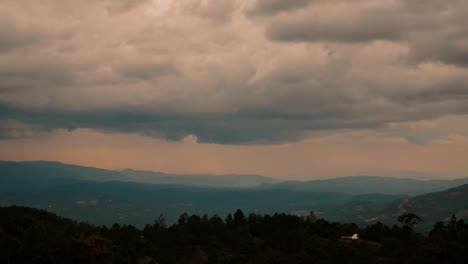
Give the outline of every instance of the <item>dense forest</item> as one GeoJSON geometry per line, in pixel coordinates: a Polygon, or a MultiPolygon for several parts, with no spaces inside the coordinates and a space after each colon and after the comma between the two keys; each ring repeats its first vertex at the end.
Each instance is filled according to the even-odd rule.
{"type": "Polygon", "coordinates": [[[468,225],[454,217],[448,222],[438,222],[427,235],[418,233],[412,229],[422,220],[415,214],[405,214],[398,217],[399,224],[390,227],[380,223],[361,228],[354,224],[330,222],[323,219],[317,219],[313,213],[306,217],[284,214],[264,215],[251,214],[247,216],[239,209],[224,219],[218,216],[182,214],[176,224],[168,226],[163,215],[142,229],[138,229],[133,226],[115,224],[111,227],[96,226],[67,219],[42,210],[14,206],[0,208],[0,263],[137,263],[141,264],[158,263],[333,263],[465,263],[468,258],[468,225]],[[360,240],[351,240],[346,237],[355,234],[359,234],[360,240]]]}

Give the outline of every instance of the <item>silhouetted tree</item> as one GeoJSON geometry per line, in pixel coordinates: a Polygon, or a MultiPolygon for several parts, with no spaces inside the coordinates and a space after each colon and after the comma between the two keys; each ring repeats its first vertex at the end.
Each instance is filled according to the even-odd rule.
{"type": "Polygon", "coordinates": [[[183,225],[187,223],[189,217],[188,213],[185,212],[181,214],[178,220],[178,224],[181,225],[183,225]]]}
{"type": "Polygon", "coordinates": [[[317,220],[317,216],[314,211],[310,211],[306,218],[306,220],[313,223],[314,222],[317,220]]]}
{"type": "Polygon", "coordinates": [[[242,210],[238,209],[237,209],[234,214],[233,222],[235,226],[241,226],[245,224],[246,222],[246,218],[242,210]]]}
{"type": "Polygon", "coordinates": [[[409,227],[412,229],[423,220],[420,217],[413,213],[404,213],[398,217],[397,220],[405,226],[409,227]]]}
{"type": "Polygon", "coordinates": [[[232,214],[228,214],[225,219],[225,222],[227,226],[233,226],[234,222],[232,214]]]}
{"type": "Polygon", "coordinates": [[[167,222],[166,217],[162,214],[161,213],[155,223],[158,227],[163,228],[167,228],[167,222]]]}

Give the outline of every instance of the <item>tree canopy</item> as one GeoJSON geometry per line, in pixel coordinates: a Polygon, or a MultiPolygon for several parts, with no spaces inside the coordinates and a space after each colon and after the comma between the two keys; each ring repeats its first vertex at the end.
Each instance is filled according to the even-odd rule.
{"type": "Polygon", "coordinates": [[[419,217],[408,215],[402,218],[403,226],[388,226],[380,222],[361,228],[352,223],[335,223],[309,216],[303,217],[286,214],[260,215],[256,214],[245,215],[240,209],[229,215],[224,219],[217,215],[196,215],[182,214],[177,223],[169,226],[165,222],[163,215],[142,229],[138,229],[130,225],[114,225],[110,228],[72,221],[41,210],[23,207],[0,208],[0,263],[159,263],[284,263],[455,263],[464,263],[468,256],[468,225],[454,217],[447,223],[438,222],[426,236],[415,232],[410,227],[419,217]],[[347,240],[340,237],[359,234],[360,240],[347,240]]]}

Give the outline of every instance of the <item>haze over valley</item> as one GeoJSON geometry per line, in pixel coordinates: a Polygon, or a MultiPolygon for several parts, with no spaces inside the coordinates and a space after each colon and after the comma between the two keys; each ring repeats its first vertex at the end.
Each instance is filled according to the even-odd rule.
{"type": "Polygon", "coordinates": [[[217,214],[224,217],[240,207],[247,213],[271,214],[284,213],[306,216],[313,212],[319,217],[334,221],[353,222],[363,225],[380,221],[391,224],[396,223],[396,216],[406,211],[417,212],[425,217],[425,228],[429,228],[437,221],[448,219],[454,213],[462,219],[468,216],[467,212],[468,178],[452,180],[421,180],[372,176],[354,176],[331,179],[299,182],[295,181],[285,181],[258,175],[174,175],[158,172],[127,170],[116,171],[45,161],[34,161],[30,162],[0,162],[0,202],[1,206],[20,205],[41,208],[70,218],[100,225],[111,225],[115,223],[136,225],[141,227],[164,214],[169,222],[174,223],[182,213],[201,214],[217,214]],[[443,197],[436,200],[424,197],[443,197]],[[453,196],[443,194],[444,192],[457,194],[453,196]],[[428,199],[432,201],[430,205],[423,201],[428,199]]]}

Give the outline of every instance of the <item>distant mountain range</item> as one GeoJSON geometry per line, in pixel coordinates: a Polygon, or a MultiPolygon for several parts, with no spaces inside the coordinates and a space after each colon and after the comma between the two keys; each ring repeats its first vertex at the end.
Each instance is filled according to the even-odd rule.
{"type": "Polygon", "coordinates": [[[339,192],[351,194],[363,194],[376,193],[396,195],[415,195],[444,190],[464,184],[468,184],[468,178],[452,180],[423,180],[374,176],[354,176],[329,179],[302,181],[282,181],[273,178],[257,175],[240,175],[232,174],[222,175],[200,174],[186,174],[186,175],[128,169],[118,171],[73,165],[50,161],[36,161],[16,162],[0,161],[0,176],[29,177],[33,179],[39,177],[69,179],[100,182],[115,181],[194,186],[209,187],[223,187],[246,188],[254,187],[262,190],[273,189],[281,189],[297,191],[330,192],[339,192]]]}
{"type": "Polygon", "coordinates": [[[188,175],[172,174],[168,174],[160,172],[146,171],[142,171],[130,169],[126,169],[119,172],[126,176],[128,181],[162,184],[172,184],[196,186],[215,187],[254,187],[263,184],[270,184],[278,182],[280,180],[258,175],[238,175],[234,174],[220,175],[214,175],[206,174],[208,175],[198,174],[188,175]]]}
{"type": "Polygon", "coordinates": [[[0,206],[21,205],[45,209],[75,219],[92,223],[110,225],[116,222],[138,225],[153,222],[161,213],[165,214],[169,222],[173,222],[184,212],[201,214],[205,213],[223,215],[240,208],[249,213],[270,213],[281,212],[300,215],[308,215],[313,210],[318,216],[331,220],[353,222],[364,224],[379,221],[393,224],[400,213],[408,211],[418,213],[428,225],[436,221],[446,219],[453,213],[462,218],[468,216],[468,185],[463,185],[468,179],[450,180],[431,180],[425,181],[410,179],[362,176],[300,182],[294,181],[281,182],[271,178],[253,175],[176,175],[157,172],[129,170],[116,171],[44,161],[32,162],[0,162],[0,206]]]}
{"type": "Polygon", "coordinates": [[[319,192],[328,191],[343,192],[353,194],[377,193],[388,194],[415,195],[439,191],[468,183],[468,178],[452,180],[422,180],[402,178],[397,178],[373,176],[349,176],[351,177],[346,177],[331,179],[304,181],[288,181],[271,184],[263,185],[262,188],[267,189],[282,189],[319,192]]]}
{"type": "MultiPolygon", "coordinates": [[[[126,224],[141,225],[152,222],[162,213],[166,216],[169,222],[175,222],[183,212],[202,214],[219,214],[223,216],[240,208],[247,212],[266,213],[285,212],[306,215],[312,210],[321,210],[333,204],[339,204],[351,201],[355,196],[342,193],[297,191],[283,190],[260,190],[253,188],[227,188],[143,183],[116,181],[107,181],[99,182],[69,178],[49,177],[42,174],[23,176],[6,175],[2,173],[0,177],[0,206],[21,205],[44,209],[78,220],[99,224],[110,225],[116,222],[126,224]]],[[[391,196],[386,200],[392,200],[398,197],[391,196]]]]}
{"type": "Polygon", "coordinates": [[[264,184],[269,184],[279,182],[279,180],[263,176],[255,175],[225,175],[195,174],[191,175],[167,174],[159,172],[145,171],[141,171],[129,169],[118,171],[108,170],[97,168],[72,165],[58,162],[45,161],[10,162],[4,161],[0,161],[0,176],[29,177],[33,178],[36,177],[59,178],[94,181],[98,182],[113,181],[121,181],[147,183],[162,184],[173,184],[193,186],[216,187],[252,187],[264,184]]]}

